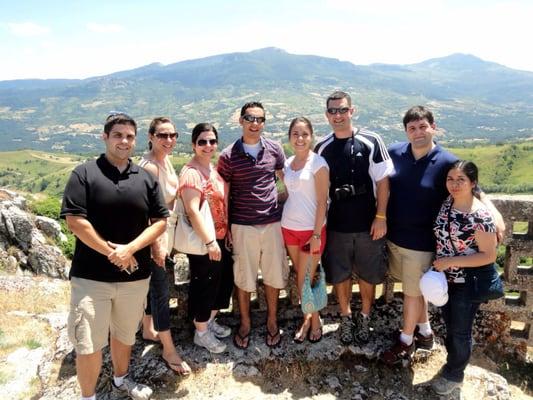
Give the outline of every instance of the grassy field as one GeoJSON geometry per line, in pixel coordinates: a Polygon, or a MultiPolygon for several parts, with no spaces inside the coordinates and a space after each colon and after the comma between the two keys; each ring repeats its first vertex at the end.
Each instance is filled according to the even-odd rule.
{"type": "Polygon", "coordinates": [[[62,194],[67,177],[75,166],[84,160],[82,156],[63,154],[55,154],[29,150],[20,150],[22,151],[2,152],[0,156],[0,186],[11,188],[33,193],[38,193],[42,192],[50,195],[57,196],[62,194]]]}
{"type": "Polygon", "coordinates": [[[486,192],[493,193],[533,193],[533,144],[527,143],[512,145],[487,145],[468,148],[450,148],[448,149],[460,158],[474,161],[479,168],[480,172],[480,184],[486,192]]]}
{"type": "MultiPolygon", "coordinates": [[[[57,153],[49,153],[31,150],[23,150],[10,152],[0,152],[0,186],[32,193],[42,193],[56,197],[61,197],[67,178],[74,167],[85,160],[89,156],[57,153]]],[[[533,144],[523,143],[515,145],[488,145],[464,148],[448,148],[461,159],[473,160],[478,166],[480,170],[480,184],[487,193],[533,193],[533,144]]],[[[177,171],[190,159],[190,153],[180,153],[173,156],[171,160],[177,171]]]]}
{"type": "MultiPolygon", "coordinates": [[[[94,158],[91,156],[86,156],[58,153],[49,153],[31,150],[20,150],[22,151],[0,152],[0,186],[31,193],[40,193],[56,197],[61,197],[67,180],[74,167],[88,159],[94,158]]],[[[181,154],[171,158],[174,168],[179,171],[184,164],[188,161],[189,155],[181,154]]],[[[135,157],[137,161],[139,156],[135,157]]]]}

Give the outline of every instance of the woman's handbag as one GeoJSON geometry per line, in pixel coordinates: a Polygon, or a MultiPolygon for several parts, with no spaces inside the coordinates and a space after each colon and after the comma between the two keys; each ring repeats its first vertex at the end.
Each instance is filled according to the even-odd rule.
{"type": "Polygon", "coordinates": [[[500,298],[504,296],[504,289],[502,281],[497,271],[494,262],[485,266],[474,268],[465,268],[464,271],[466,276],[465,283],[470,296],[471,301],[475,303],[481,303],[500,298]]]}
{"type": "MultiPolygon", "coordinates": [[[[181,197],[177,197],[174,212],[176,215],[177,221],[173,241],[173,248],[182,253],[196,255],[204,255],[208,253],[207,247],[203,241],[194,230],[186,213],[184,205],[181,197]]],[[[215,227],[208,202],[205,198],[200,208],[200,213],[210,237],[215,238],[215,227]]]]}
{"type": "Polygon", "coordinates": [[[311,285],[310,268],[311,258],[310,256],[302,289],[301,306],[302,312],[305,314],[319,311],[327,305],[327,294],[325,277],[325,273],[323,269],[320,265],[318,266],[319,272],[319,279],[313,288],[311,285]]]}
{"type": "MultiPolygon", "coordinates": [[[[500,298],[504,296],[504,289],[502,281],[497,271],[494,263],[492,263],[487,265],[478,267],[471,267],[463,268],[463,272],[465,273],[465,284],[469,294],[470,300],[474,303],[481,303],[500,298]]],[[[452,239],[450,227],[451,211],[452,206],[451,203],[448,212],[448,217],[447,228],[450,242],[455,253],[458,254],[457,249],[452,239]]]]}
{"type": "Polygon", "coordinates": [[[166,234],[167,240],[166,239],[167,245],[167,254],[170,255],[174,246],[174,240],[177,221],[177,217],[175,211],[171,210],[169,216],[167,220],[166,234]]]}

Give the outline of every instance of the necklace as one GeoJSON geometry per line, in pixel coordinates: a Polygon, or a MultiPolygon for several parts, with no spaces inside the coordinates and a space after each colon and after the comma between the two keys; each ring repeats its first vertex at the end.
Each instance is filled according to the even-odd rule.
{"type": "Polygon", "coordinates": [[[211,175],[212,170],[212,166],[210,162],[207,166],[206,166],[202,164],[195,159],[191,160],[193,161],[194,167],[200,171],[203,175],[209,179],[211,175]]]}
{"type": "Polygon", "coordinates": [[[306,157],[303,159],[298,159],[295,157],[292,161],[290,166],[293,171],[298,171],[302,169],[310,158],[310,153],[308,153],[306,157]]]}

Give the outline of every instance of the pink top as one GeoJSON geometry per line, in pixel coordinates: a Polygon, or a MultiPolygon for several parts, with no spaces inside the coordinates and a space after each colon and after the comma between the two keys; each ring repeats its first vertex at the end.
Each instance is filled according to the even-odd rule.
{"type": "Polygon", "coordinates": [[[210,178],[206,177],[197,169],[189,164],[186,164],[180,172],[178,194],[181,196],[183,189],[193,189],[199,191],[201,195],[201,201],[207,199],[214,222],[216,235],[216,239],[223,239],[226,235],[228,227],[228,219],[226,213],[224,198],[224,181],[217,171],[213,169],[210,178]]]}

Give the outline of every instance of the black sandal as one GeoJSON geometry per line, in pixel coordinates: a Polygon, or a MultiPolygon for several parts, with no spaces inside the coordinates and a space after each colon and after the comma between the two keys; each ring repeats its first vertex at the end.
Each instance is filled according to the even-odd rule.
{"type": "Polygon", "coordinates": [[[233,343],[235,347],[242,350],[246,350],[249,346],[250,342],[249,335],[250,337],[250,332],[246,333],[248,334],[242,335],[240,333],[238,329],[233,337],[233,343]],[[241,344],[240,345],[237,341],[237,336],[240,340],[241,344]],[[242,344],[245,343],[247,344],[242,344]]]}
{"type": "Polygon", "coordinates": [[[266,332],[267,330],[267,335],[265,339],[265,342],[268,347],[273,348],[274,348],[280,345],[281,341],[281,330],[278,328],[274,334],[270,333],[270,332],[267,327],[266,332]],[[278,340],[274,342],[275,337],[279,337],[279,340],[278,340]],[[270,338],[270,342],[269,344],[269,340],[270,338]]]}
{"type": "Polygon", "coordinates": [[[319,327],[319,328],[313,331],[311,330],[313,329],[309,329],[307,337],[310,343],[317,343],[321,341],[323,335],[322,326],[319,327]],[[320,332],[319,333],[321,334],[317,337],[319,338],[312,339],[311,336],[312,334],[320,332]]]}

